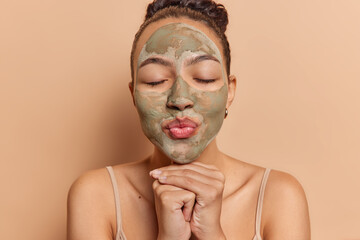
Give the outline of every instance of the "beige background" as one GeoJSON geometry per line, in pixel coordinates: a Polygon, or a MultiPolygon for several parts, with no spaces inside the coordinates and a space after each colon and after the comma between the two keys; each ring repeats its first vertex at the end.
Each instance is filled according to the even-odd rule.
{"type": "MultiPolygon", "coordinates": [[[[151,146],[141,132],[135,109],[132,104],[127,84],[130,80],[129,55],[133,37],[143,17],[147,1],[23,0],[0,0],[0,162],[0,239],[57,240],[65,239],[66,219],[66,196],[71,183],[86,170],[144,158],[151,150],[151,146]]],[[[289,172],[299,179],[307,193],[310,209],[313,239],[325,240],[345,239],[349,240],[360,239],[360,179],[359,175],[360,161],[360,97],[360,0],[253,1],[223,0],[231,16],[228,34],[232,49],[232,72],[238,76],[237,96],[218,139],[221,149],[233,156],[248,162],[289,172]]]]}

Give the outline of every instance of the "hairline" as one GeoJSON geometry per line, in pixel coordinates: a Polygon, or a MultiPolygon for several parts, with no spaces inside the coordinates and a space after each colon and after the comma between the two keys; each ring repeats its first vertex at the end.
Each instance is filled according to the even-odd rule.
{"type": "Polygon", "coordinates": [[[220,46],[220,53],[223,58],[224,56],[225,70],[228,76],[230,73],[230,63],[231,59],[230,50],[229,44],[226,35],[220,29],[212,19],[201,13],[191,9],[187,8],[170,6],[166,8],[162,9],[157,12],[150,18],[143,22],[136,34],[133,42],[130,59],[131,73],[131,77],[132,79],[131,84],[133,85],[134,82],[135,72],[134,56],[138,46],[139,40],[148,26],[159,21],[164,20],[171,18],[178,19],[185,18],[195,22],[200,22],[214,33],[215,37],[219,40],[220,46]],[[224,48],[227,46],[227,49],[224,48]],[[228,50],[228,52],[224,51],[228,50]],[[195,18],[198,17],[198,19],[195,18]]]}
{"type": "MultiPolygon", "coordinates": [[[[208,29],[210,34],[206,33],[197,27],[189,23],[182,21],[177,21],[182,18],[182,16],[180,17],[171,17],[160,19],[157,21],[150,23],[142,33],[137,40],[137,44],[134,50],[133,59],[133,65],[134,69],[133,78],[135,77],[137,66],[140,64],[135,62],[135,60],[139,61],[139,57],[142,50],[139,48],[142,46],[144,47],[153,34],[161,28],[168,25],[175,24],[184,24],[197,31],[198,31],[212,42],[217,49],[220,55],[220,59],[216,58],[217,63],[224,64],[225,72],[227,72],[226,67],[226,57],[224,53],[224,50],[222,45],[221,40],[213,30],[212,32],[210,27],[203,22],[197,21],[191,18],[184,16],[188,20],[192,21],[196,23],[199,23],[208,29]],[[161,25],[152,32],[146,32],[148,27],[156,23],[161,23],[161,25]],[[149,35],[149,38],[145,40],[144,44],[139,45],[144,42],[144,34],[149,35]],[[170,22],[166,22],[169,18],[170,22]],[[174,22],[170,20],[174,19],[174,22]],[[135,54],[138,52],[140,54],[135,54]]],[[[207,55],[210,58],[209,54],[204,53],[197,56],[198,57],[203,57],[207,55]]],[[[207,60],[213,60],[212,58],[207,60]]],[[[137,79],[133,79],[134,82],[137,79]]]]}

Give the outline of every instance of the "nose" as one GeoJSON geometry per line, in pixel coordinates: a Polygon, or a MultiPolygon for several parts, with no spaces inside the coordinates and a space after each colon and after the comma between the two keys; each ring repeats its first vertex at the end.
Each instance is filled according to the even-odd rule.
{"type": "Polygon", "coordinates": [[[174,83],[171,89],[171,92],[168,98],[167,105],[168,108],[177,110],[182,111],[188,108],[192,108],[194,104],[195,103],[191,100],[191,96],[189,93],[189,87],[184,80],[179,77],[178,77],[174,83]]]}
{"type": "Polygon", "coordinates": [[[192,108],[193,107],[193,103],[190,99],[182,98],[176,98],[176,99],[169,101],[168,100],[167,106],[168,108],[177,110],[182,111],[188,108],[192,108]]]}

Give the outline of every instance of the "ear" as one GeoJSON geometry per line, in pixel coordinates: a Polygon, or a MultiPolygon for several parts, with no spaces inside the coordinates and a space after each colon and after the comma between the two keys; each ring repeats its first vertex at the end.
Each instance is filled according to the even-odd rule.
{"type": "Polygon", "coordinates": [[[134,106],[136,106],[134,96],[134,91],[132,90],[134,90],[133,86],[133,82],[129,82],[128,86],[131,94],[134,106]]]}
{"type": "Polygon", "coordinates": [[[229,77],[228,84],[228,97],[227,101],[226,108],[229,108],[232,103],[235,96],[236,85],[237,81],[235,76],[234,75],[230,75],[229,77]]]}

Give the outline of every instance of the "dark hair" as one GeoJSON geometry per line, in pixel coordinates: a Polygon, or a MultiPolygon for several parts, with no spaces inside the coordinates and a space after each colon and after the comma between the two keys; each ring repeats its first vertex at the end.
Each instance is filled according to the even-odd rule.
{"type": "Polygon", "coordinates": [[[230,64],[231,60],[229,43],[225,34],[228,22],[228,15],[226,10],[222,4],[218,4],[211,0],[155,0],[148,5],[145,20],[136,34],[133,44],[131,54],[131,68],[132,84],[134,81],[134,56],[136,45],[145,28],[151,23],[171,17],[187,17],[196,21],[202,21],[214,31],[221,41],[226,62],[226,69],[228,76],[230,73],[230,64]]]}

